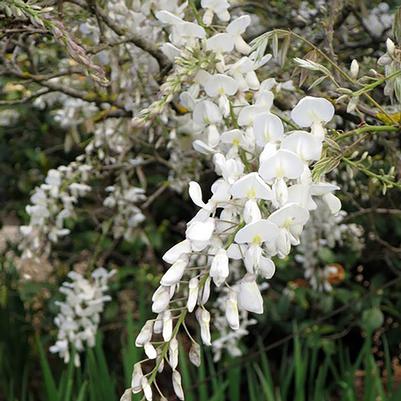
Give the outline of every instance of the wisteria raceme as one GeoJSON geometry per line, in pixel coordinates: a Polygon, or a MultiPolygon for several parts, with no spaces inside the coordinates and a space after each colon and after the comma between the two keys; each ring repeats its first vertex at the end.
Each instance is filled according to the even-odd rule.
{"type": "Polygon", "coordinates": [[[105,294],[108,290],[108,282],[114,271],[108,272],[103,268],[98,268],[91,273],[91,280],[86,279],[79,273],[73,271],[68,274],[69,281],[64,282],[60,288],[60,292],[65,295],[65,301],[56,303],[61,310],[55,319],[55,323],[58,329],[58,334],[56,343],[50,347],[50,351],[57,354],[63,359],[65,363],[68,363],[72,355],[74,355],[74,365],[80,366],[80,358],[79,353],[87,347],[92,347],[95,345],[96,335],[101,316],[106,302],[111,300],[110,296],[105,294]]]}
{"type": "MultiPolygon", "coordinates": [[[[274,257],[284,258],[290,253],[291,247],[299,245],[303,228],[308,221],[310,212],[318,207],[316,198],[321,199],[335,215],[342,205],[333,192],[339,188],[329,183],[313,181],[310,166],[321,158],[326,133],[325,126],[334,116],[334,108],[328,100],[308,96],[300,100],[291,113],[291,121],[285,122],[274,111],[274,80],[259,81],[256,71],[271,60],[270,54],[262,57],[243,40],[242,35],[250,24],[250,16],[244,15],[230,21],[227,9],[218,2],[202,2],[204,27],[195,22],[188,22],[168,11],[160,11],[155,15],[170,31],[170,41],[162,48],[178,55],[190,47],[193,54],[204,51],[214,53],[215,62],[200,69],[192,81],[187,83],[180,95],[180,101],[192,117],[190,123],[194,149],[211,158],[218,178],[212,185],[210,199],[204,199],[200,185],[194,181],[189,184],[189,196],[200,211],[187,224],[185,239],[167,251],[163,258],[170,265],[152,299],[152,311],[157,314],[157,319],[147,321],[137,338],[136,346],[143,347],[148,358],[155,360],[155,368],[144,376],[138,364],[133,374],[133,393],[143,391],[147,400],[152,399],[152,388],[158,372],[162,370],[166,358],[173,371],[173,386],[178,398],[183,399],[180,378],[177,368],[177,335],[188,314],[194,312],[200,328],[202,342],[206,345],[212,344],[210,326],[214,319],[206,307],[213,287],[225,286],[230,290],[226,299],[226,318],[232,330],[240,330],[240,311],[263,314],[263,301],[257,282],[258,277],[268,281],[275,273],[274,257]],[[207,28],[215,19],[229,24],[223,29],[211,31],[207,28]],[[230,273],[230,267],[234,263],[244,266],[240,279],[230,273]],[[162,344],[153,344],[155,335],[158,339],[160,333],[163,338],[162,344]],[[178,293],[187,297],[186,303],[179,300],[178,293]]],[[[194,347],[198,346],[190,335],[194,347]]]]}
{"type": "Polygon", "coordinates": [[[52,169],[48,171],[45,183],[36,189],[31,197],[31,204],[26,207],[27,214],[31,217],[29,225],[21,226],[20,230],[23,236],[20,248],[23,252],[23,258],[31,258],[41,254],[49,252],[51,243],[56,243],[60,238],[69,234],[69,230],[65,226],[65,220],[75,215],[75,207],[79,199],[87,194],[92,188],[87,183],[92,173],[92,166],[86,163],[81,156],[77,160],[66,166],[61,166],[56,169],[52,169]]]}

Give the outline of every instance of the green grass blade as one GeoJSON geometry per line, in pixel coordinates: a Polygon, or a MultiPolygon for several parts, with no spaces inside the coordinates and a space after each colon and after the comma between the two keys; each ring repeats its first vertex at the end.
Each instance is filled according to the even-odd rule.
{"type": "Polygon", "coordinates": [[[51,369],[44,351],[40,338],[36,335],[36,343],[39,354],[39,360],[42,372],[45,390],[46,397],[48,401],[58,401],[58,393],[55,381],[51,371],[51,369]]]}

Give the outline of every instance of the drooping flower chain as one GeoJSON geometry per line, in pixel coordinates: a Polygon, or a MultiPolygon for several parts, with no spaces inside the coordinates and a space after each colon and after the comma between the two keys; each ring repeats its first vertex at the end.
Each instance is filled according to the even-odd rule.
{"type": "Polygon", "coordinates": [[[201,209],[187,225],[186,238],[168,251],[162,259],[171,266],[161,279],[160,286],[153,295],[152,311],[157,314],[156,319],[147,321],[136,339],[136,345],[144,348],[147,358],[155,361],[155,367],[148,373],[143,372],[141,362],[135,365],[130,389],[125,392],[122,399],[129,399],[131,393],[143,392],[147,401],[152,399],[152,385],[163,396],[156,382],[157,373],[163,370],[165,359],[171,367],[174,391],[179,399],[184,399],[178,367],[178,331],[183,326],[192,342],[189,358],[197,366],[200,362],[200,349],[184,324],[188,313],[194,312],[200,327],[202,342],[206,345],[211,345],[210,314],[206,308],[212,285],[228,287],[225,314],[232,331],[240,328],[239,309],[254,313],[263,313],[263,300],[256,281],[258,276],[269,280],[276,270],[272,257],[284,258],[289,254],[292,246],[298,245],[303,228],[309,218],[309,211],[318,207],[313,197],[320,197],[335,214],[341,209],[341,202],[331,193],[338,188],[333,184],[312,181],[310,166],[321,157],[326,125],[334,116],[334,107],[324,98],[304,97],[291,112],[292,124],[300,129],[286,132],[283,122],[273,111],[274,80],[259,81],[255,71],[271,60],[269,55],[259,57],[246,43],[241,36],[250,24],[250,17],[245,15],[230,22],[223,31],[210,30],[209,26],[215,17],[222,23],[230,20],[227,1],[202,0],[201,4],[205,11],[202,24],[186,21],[166,11],[157,12],[156,17],[170,29],[170,43],[163,45],[164,51],[173,59],[186,47],[214,53],[217,63],[204,70],[200,70],[193,81],[180,96],[180,103],[191,113],[185,129],[194,137],[193,148],[201,153],[212,157],[215,171],[219,177],[211,187],[212,196],[205,203],[199,183],[191,182],[189,188],[190,198],[201,209]],[[244,273],[240,280],[230,283],[230,262],[243,261],[244,273]],[[186,298],[186,304],[175,297],[179,290],[186,298]],[[163,342],[153,342],[162,336],[163,342]]]}

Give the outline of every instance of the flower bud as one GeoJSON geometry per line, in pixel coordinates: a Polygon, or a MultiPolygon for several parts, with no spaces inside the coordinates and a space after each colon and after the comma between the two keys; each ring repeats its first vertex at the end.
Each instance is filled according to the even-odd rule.
{"type": "Polygon", "coordinates": [[[168,250],[162,257],[164,261],[171,264],[176,262],[183,254],[187,254],[191,252],[191,248],[190,243],[188,240],[183,240],[168,250]]]}
{"type": "Polygon", "coordinates": [[[193,342],[190,349],[189,354],[189,358],[192,364],[193,364],[198,367],[200,366],[201,362],[201,351],[199,343],[193,342]]]}
{"type": "Polygon", "coordinates": [[[141,380],[141,384],[143,392],[147,401],[152,401],[152,391],[151,386],[150,386],[146,377],[147,376],[143,376],[141,380]]]}
{"type": "Polygon", "coordinates": [[[229,293],[228,298],[226,304],[226,308],[225,312],[226,318],[232,330],[238,330],[239,328],[239,317],[237,303],[237,294],[236,292],[231,290],[229,293]]]}
{"type": "Polygon", "coordinates": [[[171,339],[172,333],[173,322],[171,316],[171,312],[168,310],[166,310],[163,314],[163,329],[162,333],[164,341],[168,342],[171,339]]]}
{"type": "Polygon", "coordinates": [[[255,222],[261,219],[261,213],[256,201],[253,199],[247,201],[244,208],[243,215],[244,220],[247,224],[255,222]]]}
{"type": "Polygon", "coordinates": [[[159,313],[154,322],[153,328],[153,332],[156,334],[160,334],[161,333],[163,328],[163,324],[162,315],[160,314],[159,313]]]}
{"type": "Polygon", "coordinates": [[[190,280],[189,285],[189,293],[187,303],[187,308],[189,312],[193,311],[196,305],[198,296],[199,288],[199,282],[198,278],[195,277],[190,280]]]}
{"type": "Polygon", "coordinates": [[[229,274],[229,263],[227,254],[225,248],[221,248],[216,254],[213,259],[210,270],[210,277],[212,277],[215,285],[219,287],[225,281],[229,274]]]}
{"type": "Polygon", "coordinates": [[[132,399],[131,389],[127,389],[123,392],[125,393],[121,396],[120,401],[131,401],[132,399]]]}
{"type": "Polygon", "coordinates": [[[210,294],[210,286],[211,280],[210,276],[208,276],[204,284],[202,293],[201,302],[199,302],[203,305],[206,304],[209,298],[210,294]]]}
{"type": "Polygon", "coordinates": [[[395,45],[393,41],[389,38],[387,38],[386,43],[387,51],[389,55],[393,55],[395,50],[395,45]]]}
{"type": "Polygon", "coordinates": [[[156,348],[155,350],[154,346],[149,342],[144,345],[144,349],[145,353],[149,359],[156,359],[157,355],[156,348]]]}
{"type": "Polygon", "coordinates": [[[143,374],[140,361],[134,365],[133,373],[132,374],[131,385],[132,393],[136,394],[142,391],[142,386],[141,382],[143,375],[143,374]]]}
{"type": "Polygon", "coordinates": [[[179,372],[175,370],[174,370],[172,374],[172,379],[174,391],[176,395],[180,400],[184,400],[184,394],[181,382],[181,376],[179,372]]]}
{"type": "Polygon", "coordinates": [[[164,286],[171,286],[178,283],[181,279],[185,271],[185,269],[188,263],[188,258],[189,257],[185,256],[179,258],[167,271],[162,277],[160,281],[160,284],[164,286]]]}
{"type": "Polygon", "coordinates": [[[255,280],[255,276],[250,274],[246,274],[240,283],[240,288],[238,298],[239,307],[247,311],[259,314],[263,314],[263,300],[259,289],[257,284],[255,280]]]}
{"type": "Polygon", "coordinates": [[[179,351],[178,346],[178,342],[176,338],[175,337],[170,341],[169,346],[169,364],[173,370],[176,369],[176,368],[178,364],[178,355],[179,351]]]}
{"type": "Polygon", "coordinates": [[[160,313],[164,311],[167,307],[169,305],[170,299],[170,287],[160,286],[155,292],[153,295],[152,300],[153,302],[152,307],[152,311],[155,313],[160,313]]]}
{"type": "Polygon", "coordinates": [[[151,340],[152,336],[153,322],[149,320],[148,320],[143,327],[138,335],[136,339],[135,344],[138,348],[143,346],[151,340]]]}
{"type": "Polygon", "coordinates": [[[359,65],[357,61],[358,60],[353,59],[351,63],[350,69],[351,77],[355,79],[358,77],[359,69],[359,65]]]}
{"type": "Polygon", "coordinates": [[[206,309],[202,308],[198,308],[196,312],[196,317],[199,323],[201,331],[201,336],[202,340],[205,345],[211,345],[210,323],[210,314],[206,309]]]}

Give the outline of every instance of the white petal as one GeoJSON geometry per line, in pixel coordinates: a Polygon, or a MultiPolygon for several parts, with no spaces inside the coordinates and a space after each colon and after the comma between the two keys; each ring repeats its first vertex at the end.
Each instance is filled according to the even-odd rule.
{"type": "Polygon", "coordinates": [[[164,311],[167,307],[169,305],[170,299],[170,291],[169,287],[160,286],[153,295],[152,300],[153,301],[152,308],[152,312],[156,313],[160,313],[164,311]]]}
{"type": "Polygon", "coordinates": [[[194,277],[190,280],[189,285],[189,293],[187,303],[187,308],[189,312],[193,311],[197,303],[199,291],[199,282],[198,278],[194,277]]]}
{"type": "Polygon", "coordinates": [[[260,261],[258,272],[261,275],[266,279],[271,279],[273,276],[275,272],[275,265],[273,261],[269,258],[268,258],[261,256],[260,261]]]}
{"type": "Polygon", "coordinates": [[[295,203],[309,210],[315,210],[317,207],[316,203],[313,200],[311,194],[311,186],[306,184],[295,184],[288,188],[288,203],[295,203]]]}
{"type": "Polygon", "coordinates": [[[332,214],[334,214],[338,213],[341,209],[341,203],[340,199],[333,194],[331,193],[325,194],[322,198],[329,208],[332,214]]]}
{"type": "Polygon", "coordinates": [[[262,314],[263,312],[263,299],[255,279],[255,275],[246,274],[240,283],[240,288],[238,298],[238,305],[240,308],[253,313],[262,314]]]}
{"type": "Polygon", "coordinates": [[[144,349],[145,353],[149,359],[156,359],[157,355],[156,349],[155,349],[153,345],[149,342],[144,345],[144,349]]]}
{"type": "Polygon", "coordinates": [[[181,376],[179,372],[175,370],[174,369],[172,376],[173,385],[174,391],[178,399],[183,400],[184,400],[184,394],[181,382],[181,376]]]}
{"type": "Polygon", "coordinates": [[[324,182],[320,182],[320,183],[313,184],[311,187],[311,194],[314,196],[322,196],[324,195],[340,189],[337,185],[332,184],[324,182]]]}
{"type": "Polygon", "coordinates": [[[186,236],[189,240],[196,241],[208,241],[211,237],[213,233],[215,226],[215,220],[212,218],[208,218],[205,222],[199,221],[194,222],[187,228],[186,232],[186,236]]]}
{"type": "Polygon", "coordinates": [[[204,142],[200,140],[195,140],[192,145],[193,145],[194,150],[195,150],[200,153],[206,155],[210,155],[215,153],[215,150],[204,142]]]}
{"type": "Polygon", "coordinates": [[[233,51],[234,47],[234,40],[233,36],[227,33],[219,33],[208,39],[207,38],[206,45],[206,50],[213,51],[219,54],[228,52],[228,53],[233,51]]]}
{"type": "Polygon", "coordinates": [[[269,216],[268,221],[272,222],[278,226],[278,227],[282,227],[286,228],[294,224],[305,225],[309,218],[309,211],[305,208],[299,205],[295,204],[289,204],[279,209],[274,212],[269,216]]]}
{"type": "Polygon", "coordinates": [[[316,161],[321,158],[322,148],[322,142],[320,139],[313,135],[303,131],[296,131],[285,137],[282,141],[281,148],[284,149],[289,150],[297,154],[302,160],[307,161],[316,161]]]}
{"type": "Polygon", "coordinates": [[[193,118],[195,123],[201,126],[203,125],[216,124],[222,121],[222,116],[218,106],[214,103],[208,100],[206,100],[197,103],[194,109],[193,118]]]}
{"type": "Polygon", "coordinates": [[[212,277],[215,285],[219,287],[225,281],[229,274],[229,263],[227,253],[224,249],[220,249],[213,258],[210,270],[210,277],[212,277]]]}
{"type": "Polygon", "coordinates": [[[161,285],[166,286],[171,286],[178,283],[181,279],[185,271],[185,269],[188,263],[188,259],[186,256],[185,258],[181,258],[176,261],[167,271],[163,276],[160,281],[161,285]]]}
{"type": "Polygon", "coordinates": [[[201,337],[204,344],[209,346],[211,345],[210,324],[210,314],[206,309],[202,308],[198,308],[195,314],[200,326],[201,330],[201,337]]]}
{"type": "Polygon", "coordinates": [[[300,177],[304,169],[304,164],[296,154],[288,150],[280,149],[274,155],[267,159],[262,162],[259,169],[259,173],[262,178],[266,181],[270,181],[275,178],[282,178],[295,179],[300,177]]]}
{"type": "Polygon", "coordinates": [[[258,173],[254,172],[241,178],[234,183],[231,188],[231,194],[234,196],[232,197],[241,199],[245,198],[252,199],[263,199],[268,200],[272,199],[272,192],[270,188],[261,178],[258,173]]]}
{"type": "Polygon", "coordinates": [[[162,335],[165,342],[171,341],[170,340],[172,336],[173,326],[173,322],[170,311],[165,311],[163,314],[162,323],[163,321],[163,326],[162,335]]]}
{"type": "Polygon", "coordinates": [[[234,35],[240,35],[245,32],[247,28],[250,24],[251,23],[251,19],[249,15],[244,15],[234,20],[227,26],[226,31],[231,34],[234,35]]]}
{"type": "Polygon", "coordinates": [[[243,217],[246,224],[254,223],[255,222],[261,219],[261,213],[256,201],[253,199],[249,199],[245,204],[243,212],[243,217]]]}
{"type": "Polygon", "coordinates": [[[189,195],[194,204],[204,209],[205,205],[205,204],[202,199],[202,191],[200,186],[197,182],[193,181],[192,180],[189,184],[189,195]]]}
{"type": "Polygon", "coordinates": [[[265,106],[252,105],[250,106],[246,106],[242,108],[239,114],[238,119],[238,124],[241,126],[248,126],[252,125],[257,115],[264,113],[266,110],[265,106]]]}
{"type": "Polygon", "coordinates": [[[327,123],[333,118],[335,110],[333,105],[326,99],[318,97],[307,96],[300,100],[291,113],[291,117],[293,121],[297,124],[302,127],[311,127],[314,122],[322,122],[327,123]]]}
{"type": "Polygon", "coordinates": [[[242,260],[245,254],[246,246],[233,243],[234,244],[231,244],[227,251],[227,254],[229,258],[235,260],[242,260]]]}
{"type": "Polygon", "coordinates": [[[164,10],[163,10],[156,12],[156,14],[155,15],[157,19],[163,23],[172,25],[176,24],[180,24],[183,23],[183,20],[177,16],[168,11],[164,10]]]}
{"type": "Polygon", "coordinates": [[[235,291],[231,290],[227,298],[226,304],[225,315],[228,323],[232,330],[238,330],[239,328],[239,318],[237,300],[237,294],[235,291]]]}
{"type": "Polygon", "coordinates": [[[196,38],[203,39],[206,37],[206,33],[203,27],[199,26],[197,23],[187,22],[186,21],[178,25],[176,25],[176,33],[184,38],[196,38]]]}
{"type": "Polygon", "coordinates": [[[231,96],[237,92],[238,88],[238,83],[232,78],[224,74],[215,74],[210,77],[210,79],[206,81],[205,86],[205,90],[208,96],[215,97],[224,95],[231,96]]]}
{"type": "Polygon", "coordinates": [[[281,139],[284,133],[284,127],[282,122],[280,118],[270,113],[262,113],[257,116],[254,121],[253,127],[257,145],[261,147],[264,147],[266,143],[272,142],[276,142],[281,139]]]}
{"type": "Polygon", "coordinates": [[[153,322],[151,321],[147,321],[136,338],[135,343],[136,347],[141,347],[145,345],[147,343],[151,341],[153,328],[153,322]]]}
{"type": "Polygon", "coordinates": [[[238,231],[235,237],[235,242],[239,244],[248,243],[270,242],[274,241],[278,234],[278,227],[274,224],[266,220],[260,220],[258,221],[247,225],[238,231]]]}
{"type": "Polygon", "coordinates": [[[172,264],[177,261],[180,256],[191,252],[191,247],[190,243],[191,242],[186,239],[177,244],[171,248],[163,255],[162,259],[166,262],[172,264]]]}
{"type": "Polygon", "coordinates": [[[139,363],[135,363],[132,375],[131,386],[132,391],[135,395],[136,394],[142,391],[142,387],[141,382],[143,375],[143,374],[140,361],[139,363]]]}
{"type": "Polygon", "coordinates": [[[235,37],[235,47],[238,52],[242,54],[247,55],[250,53],[252,48],[246,42],[240,35],[239,35],[235,37]]]}

